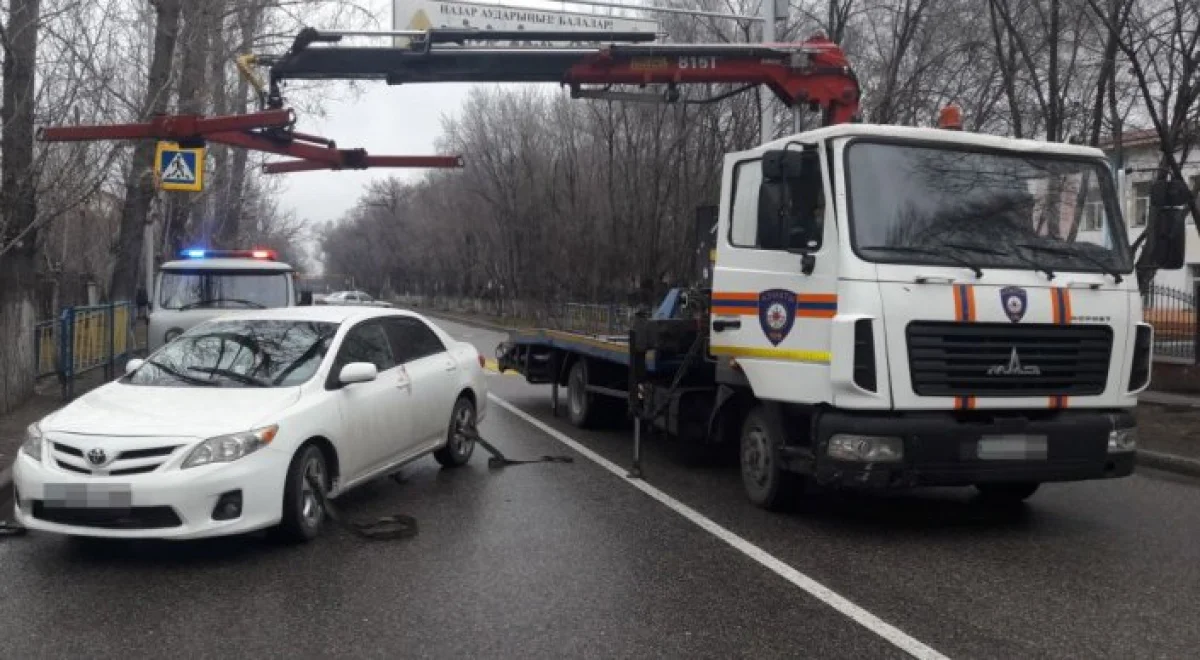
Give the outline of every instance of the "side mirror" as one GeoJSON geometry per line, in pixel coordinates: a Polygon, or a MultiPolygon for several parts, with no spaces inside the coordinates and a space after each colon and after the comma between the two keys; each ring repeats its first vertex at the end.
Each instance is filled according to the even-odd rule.
{"type": "Polygon", "coordinates": [[[310,291],[301,291],[299,298],[299,306],[309,306],[313,305],[313,293],[310,291]]]}
{"type": "Polygon", "coordinates": [[[1147,231],[1151,232],[1147,239],[1142,265],[1150,266],[1160,269],[1173,270],[1181,268],[1185,262],[1186,232],[1186,220],[1191,192],[1183,181],[1156,181],[1151,184],[1150,197],[1150,213],[1151,219],[1147,231]]]}
{"type": "Polygon", "coordinates": [[[126,375],[130,375],[142,366],[145,362],[143,359],[135,358],[127,361],[124,370],[126,375]]]}
{"type": "Polygon", "coordinates": [[[347,385],[358,383],[369,382],[375,380],[378,374],[377,368],[373,364],[365,362],[357,362],[346,364],[341,370],[338,378],[341,385],[347,385]]]}
{"type": "Polygon", "coordinates": [[[792,149],[780,149],[765,152],[762,159],[762,174],[764,181],[786,181],[810,178],[814,169],[818,166],[816,151],[792,149]]]}

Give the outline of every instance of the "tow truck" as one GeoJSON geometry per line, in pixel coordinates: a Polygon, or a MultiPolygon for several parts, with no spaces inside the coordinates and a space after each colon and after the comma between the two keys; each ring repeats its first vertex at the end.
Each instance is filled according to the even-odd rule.
{"type": "MultiPolygon", "coordinates": [[[[268,67],[269,81],[256,83],[263,108],[258,117],[176,118],[132,126],[47,128],[42,139],[111,139],[116,134],[165,139],[216,139],[298,158],[265,166],[268,172],[415,164],[368,159],[362,151],[292,149],[314,140],[275,121],[283,110],[282,83],[294,79],[382,80],[390,84],[445,82],[556,82],[568,86],[573,97],[680,102],[680,84],[742,84],[731,93],[765,85],[789,108],[820,112],[823,126],[725,156],[718,208],[707,210],[696,279],[670,292],[656,313],[635,316],[628,334],[614,337],[547,329],[512,334],[497,356],[501,368],[518,370],[531,383],[549,383],[556,413],[559,386],[568,387],[568,415],[580,427],[597,422],[607,401],[623,407],[634,424],[633,476],[639,476],[643,426],[697,445],[737,444],[745,493],[754,504],[772,509],[784,506],[809,485],[872,488],[975,486],[987,499],[1023,501],[1044,482],[1124,477],[1134,471],[1137,430],[1132,410],[1150,380],[1153,329],[1142,321],[1138,284],[1157,268],[1181,268],[1184,244],[1179,182],[1160,181],[1152,192],[1150,225],[1142,242],[1130,245],[1110,164],[1098,148],[965,133],[957,109],[948,107],[936,129],[859,123],[859,86],[841,48],[819,35],[798,44],[647,44],[655,35],[438,30],[373,33],[408,40],[404,47],[345,47],[343,38],[364,35],[305,29],[285,54],[248,56],[240,63],[268,67]],[[494,46],[507,39],[607,43],[556,48],[494,46]],[[1080,225],[1085,212],[1099,219],[1099,231],[1080,225]],[[232,125],[245,134],[231,140],[232,125]]],[[[461,166],[460,156],[423,160],[422,166],[461,166]]]]}

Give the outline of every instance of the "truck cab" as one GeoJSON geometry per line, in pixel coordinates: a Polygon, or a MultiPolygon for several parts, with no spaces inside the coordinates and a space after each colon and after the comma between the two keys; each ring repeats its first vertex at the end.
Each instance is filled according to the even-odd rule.
{"type": "MultiPolygon", "coordinates": [[[[1123,476],[1132,472],[1136,434],[1132,409],[1150,380],[1152,327],[1142,321],[1135,265],[1109,163],[1100,149],[934,129],[844,124],[797,135],[726,156],[712,282],[709,351],[716,361],[717,381],[758,408],[742,432],[743,475],[753,500],[769,505],[785,471],[810,474],[823,483],[898,485],[976,485],[982,490],[1022,496],[1042,482],[1123,476]]],[[[1158,240],[1159,262],[1182,262],[1174,247],[1158,240]]]]}
{"type": "Polygon", "coordinates": [[[277,261],[275,253],[269,250],[232,250],[228,251],[189,249],[181,253],[182,258],[162,264],[156,276],[154,292],[149,301],[148,330],[148,350],[153,351],[195,325],[230,311],[294,306],[299,303],[294,269],[288,264],[277,261]]]}

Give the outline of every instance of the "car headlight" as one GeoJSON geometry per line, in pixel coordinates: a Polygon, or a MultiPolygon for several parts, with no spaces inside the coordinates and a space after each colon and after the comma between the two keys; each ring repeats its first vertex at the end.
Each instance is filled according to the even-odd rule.
{"type": "Polygon", "coordinates": [[[31,425],[27,428],[25,440],[21,447],[23,452],[37,461],[41,461],[43,457],[43,436],[37,423],[31,425]]]}
{"type": "Polygon", "coordinates": [[[210,438],[196,446],[184,460],[181,467],[185,469],[215,463],[225,463],[235,461],[256,451],[269,444],[277,434],[278,427],[273,425],[255,430],[210,438]]]}

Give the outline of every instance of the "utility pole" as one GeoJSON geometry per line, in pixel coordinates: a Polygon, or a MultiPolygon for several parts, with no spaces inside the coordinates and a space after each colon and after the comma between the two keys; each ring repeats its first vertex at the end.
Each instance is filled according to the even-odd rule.
{"type": "MultiPolygon", "coordinates": [[[[761,142],[766,143],[774,138],[774,121],[771,105],[772,101],[771,94],[765,93],[760,88],[760,110],[761,142]]],[[[762,32],[762,40],[765,45],[775,41],[776,0],[760,0],[763,27],[762,32]]]]}

